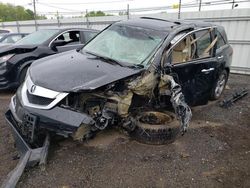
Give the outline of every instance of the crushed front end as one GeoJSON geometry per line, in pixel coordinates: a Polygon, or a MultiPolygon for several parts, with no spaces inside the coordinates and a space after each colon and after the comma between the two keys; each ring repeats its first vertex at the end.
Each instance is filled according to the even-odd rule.
{"type": "Polygon", "coordinates": [[[37,86],[33,84],[28,76],[26,80],[16,93],[11,99],[8,111],[5,113],[5,117],[8,124],[11,127],[15,141],[15,145],[19,153],[19,162],[15,169],[11,171],[1,187],[15,187],[15,186],[22,174],[26,166],[32,166],[38,163],[42,165],[46,164],[47,156],[50,143],[50,137],[56,134],[61,136],[68,137],[76,132],[81,125],[88,125],[93,123],[93,119],[86,114],[81,113],[74,110],[61,107],[56,104],[68,95],[67,93],[60,93],[37,86]]]}
{"type": "Polygon", "coordinates": [[[66,137],[68,137],[74,133],[82,124],[88,125],[93,123],[93,119],[87,114],[81,113],[76,110],[67,108],[61,105],[57,105],[69,94],[57,92],[34,85],[29,77],[28,77],[25,82],[18,90],[15,96],[12,97],[9,109],[6,114],[6,118],[11,124],[19,133],[26,142],[32,147],[37,147],[41,146],[40,140],[43,140],[47,132],[49,132],[66,137]]]}
{"type": "Polygon", "coordinates": [[[97,132],[111,126],[120,126],[132,132],[136,125],[135,118],[140,112],[147,110],[165,110],[167,105],[166,100],[166,95],[168,95],[172,106],[181,124],[180,128],[182,132],[186,131],[188,125],[191,117],[191,110],[185,102],[184,97],[181,91],[181,87],[175,82],[172,76],[160,74],[152,68],[142,72],[120,80],[111,83],[90,91],[60,92],[54,91],[34,84],[29,74],[23,84],[18,90],[15,96],[12,97],[9,109],[6,114],[6,118],[11,126],[22,138],[30,148],[34,148],[41,147],[47,134],[58,135],[66,137],[71,137],[76,140],[83,140],[91,137],[97,132]]]}

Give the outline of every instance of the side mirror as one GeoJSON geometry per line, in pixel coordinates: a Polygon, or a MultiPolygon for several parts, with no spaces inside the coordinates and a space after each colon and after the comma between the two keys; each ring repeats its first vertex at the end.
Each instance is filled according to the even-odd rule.
{"type": "Polygon", "coordinates": [[[85,44],[84,45],[77,47],[76,50],[79,51],[83,49],[81,48],[83,48],[85,44]]]}
{"type": "Polygon", "coordinates": [[[171,52],[167,53],[165,58],[164,59],[162,69],[162,73],[165,74],[170,74],[171,72],[172,66],[173,68],[172,63],[172,51],[169,51],[171,52]]]}
{"type": "Polygon", "coordinates": [[[65,42],[64,40],[56,40],[52,42],[51,47],[53,50],[57,50],[57,48],[55,47],[62,46],[66,43],[65,42]]]}
{"type": "Polygon", "coordinates": [[[166,53],[166,57],[164,58],[163,67],[169,67],[170,64],[171,66],[172,60],[172,50],[168,53],[166,53]]]}

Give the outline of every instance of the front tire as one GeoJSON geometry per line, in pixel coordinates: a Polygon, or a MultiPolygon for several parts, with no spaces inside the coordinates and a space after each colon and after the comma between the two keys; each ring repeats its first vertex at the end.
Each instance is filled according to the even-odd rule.
{"type": "Polygon", "coordinates": [[[27,66],[25,67],[21,70],[21,72],[19,78],[19,85],[20,85],[24,82],[28,68],[27,66]]]}
{"type": "Polygon", "coordinates": [[[149,112],[143,112],[136,118],[137,120],[135,130],[130,133],[130,136],[139,142],[147,144],[151,144],[156,145],[166,144],[174,142],[176,138],[180,131],[179,123],[175,117],[175,114],[174,114],[170,112],[161,112],[151,111],[149,112]],[[145,119],[150,121],[145,123],[145,119]],[[156,121],[153,119],[157,118],[156,121]]]}
{"type": "Polygon", "coordinates": [[[225,70],[223,70],[220,74],[213,87],[211,93],[211,100],[216,100],[220,98],[225,88],[228,78],[228,72],[225,70]]]}

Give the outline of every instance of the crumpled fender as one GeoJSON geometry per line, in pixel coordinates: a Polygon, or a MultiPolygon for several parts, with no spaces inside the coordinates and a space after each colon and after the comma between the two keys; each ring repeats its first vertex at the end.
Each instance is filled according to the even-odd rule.
{"type": "Polygon", "coordinates": [[[162,73],[161,78],[160,84],[161,86],[165,85],[169,85],[170,90],[171,94],[171,102],[172,104],[178,119],[180,120],[181,131],[183,135],[185,133],[189,125],[189,123],[192,117],[192,113],[190,108],[185,101],[185,98],[181,90],[181,86],[177,83],[175,81],[173,77],[169,75],[163,74],[162,73]]]}

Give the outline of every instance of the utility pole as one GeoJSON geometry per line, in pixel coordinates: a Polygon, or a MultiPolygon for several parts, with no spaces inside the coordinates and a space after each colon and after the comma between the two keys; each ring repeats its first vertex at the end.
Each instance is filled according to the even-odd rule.
{"type": "Polygon", "coordinates": [[[34,14],[34,18],[35,26],[36,32],[38,30],[37,26],[36,13],[36,0],[33,0],[33,4],[34,14]]]}
{"type": "Polygon", "coordinates": [[[180,19],[181,7],[181,0],[179,0],[179,8],[178,15],[178,19],[180,19]]]}
{"type": "Polygon", "coordinates": [[[88,13],[88,9],[86,9],[85,18],[86,16],[86,23],[87,21],[86,25],[87,23],[87,28],[89,28],[89,24],[88,13]]]}
{"type": "Polygon", "coordinates": [[[233,0],[232,3],[232,8],[233,10],[235,5],[233,4],[235,4],[235,0],[233,0]]]}
{"type": "Polygon", "coordinates": [[[16,4],[14,4],[15,8],[15,16],[16,22],[17,32],[20,33],[20,29],[18,20],[17,9],[16,4]]]}
{"type": "Polygon", "coordinates": [[[201,8],[202,0],[200,0],[199,3],[199,11],[201,11],[201,8]]]}
{"type": "Polygon", "coordinates": [[[60,27],[60,23],[59,18],[60,20],[58,9],[56,15],[57,19],[58,27],[60,27]]]}
{"type": "Polygon", "coordinates": [[[130,15],[129,10],[129,4],[127,4],[127,19],[129,19],[129,13],[130,15]]]}

